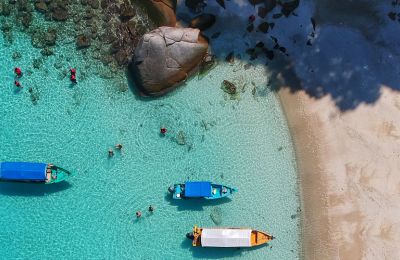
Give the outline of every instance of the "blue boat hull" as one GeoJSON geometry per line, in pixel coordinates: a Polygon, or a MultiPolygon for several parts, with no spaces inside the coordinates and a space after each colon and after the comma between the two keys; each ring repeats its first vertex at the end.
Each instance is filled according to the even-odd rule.
{"type": "Polygon", "coordinates": [[[232,188],[227,186],[218,184],[213,184],[212,182],[211,187],[212,191],[211,192],[211,196],[193,197],[186,197],[184,194],[185,184],[174,184],[171,188],[170,186],[169,190],[172,194],[173,199],[203,199],[210,200],[219,199],[227,197],[238,191],[237,190],[236,188],[232,188]]]}

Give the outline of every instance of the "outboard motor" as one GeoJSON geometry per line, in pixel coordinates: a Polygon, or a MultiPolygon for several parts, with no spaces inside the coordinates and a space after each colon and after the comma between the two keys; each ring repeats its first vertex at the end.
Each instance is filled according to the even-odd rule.
{"type": "Polygon", "coordinates": [[[186,234],[186,237],[189,239],[193,240],[194,238],[193,232],[190,232],[186,234]]]}
{"type": "Polygon", "coordinates": [[[168,190],[170,193],[174,193],[175,189],[174,186],[170,186],[168,189],[168,190]]]}

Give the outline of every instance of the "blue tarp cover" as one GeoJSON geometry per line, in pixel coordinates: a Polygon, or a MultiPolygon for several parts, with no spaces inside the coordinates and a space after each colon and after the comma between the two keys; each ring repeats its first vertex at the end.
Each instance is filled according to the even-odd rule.
{"type": "Polygon", "coordinates": [[[211,197],[211,183],[209,182],[185,182],[185,196],[188,197],[211,197]]]}
{"type": "Polygon", "coordinates": [[[23,180],[42,181],[46,180],[46,170],[47,164],[43,163],[39,163],[17,162],[2,162],[0,165],[0,179],[9,180],[23,180]]]}

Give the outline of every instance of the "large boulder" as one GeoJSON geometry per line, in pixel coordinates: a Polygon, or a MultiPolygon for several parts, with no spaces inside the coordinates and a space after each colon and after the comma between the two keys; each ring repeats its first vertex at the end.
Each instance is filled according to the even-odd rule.
{"type": "Polygon", "coordinates": [[[174,27],[176,24],[176,12],[177,0],[148,0],[144,1],[140,1],[140,3],[144,5],[150,18],[154,21],[157,26],[169,26],[174,27]]]}
{"type": "Polygon", "coordinates": [[[189,74],[195,70],[207,52],[208,46],[208,40],[200,34],[199,29],[185,28],[160,27],[142,36],[135,50],[134,58],[130,67],[130,71],[133,75],[137,86],[143,95],[154,96],[161,95],[174,88],[187,78],[189,74]]]}

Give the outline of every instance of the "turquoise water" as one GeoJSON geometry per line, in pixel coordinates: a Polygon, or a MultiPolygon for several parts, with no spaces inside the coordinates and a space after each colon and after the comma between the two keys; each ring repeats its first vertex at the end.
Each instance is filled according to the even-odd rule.
{"type": "Polygon", "coordinates": [[[0,235],[1,259],[182,259],[199,258],[204,259],[227,258],[256,259],[298,259],[300,250],[299,233],[299,202],[296,178],[296,166],[288,129],[277,99],[266,86],[268,78],[264,66],[258,64],[245,71],[243,62],[236,61],[234,65],[222,62],[202,79],[195,77],[173,93],[157,99],[143,99],[136,96],[128,89],[125,74],[119,71],[114,72],[112,78],[107,78],[110,73],[95,60],[76,51],[72,40],[67,37],[59,41],[54,55],[44,59],[40,69],[33,68],[33,59],[41,57],[39,50],[32,48],[29,37],[14,30],[14,43],[8,47],[0,35],[0,107],[0,161],[28,161],[51,162],[72,171],[75,175],[67,182],[50,186],[0,183],[0,235]],[[255,249],[225,249],[193,248],[185,236],[195,224],[206,227],[216,226],[211,216],[223,226],[237,226],[265,230],[278,238],[266,246],[255,249]],[[169,185],[187,180],[209,180],[235,186],[240,190],[229,200],[211,202],[171,201],[166,192],[169,185]],[[235,82],[240,89],[239,97],[233,100],[221,90],[220,84],[225,79],[235,82]],[[20,81],[24,89],[18,92],[13,84],[13,70],[14,66],[20,66],[25,74],[20,81]],[[64,73],[71,67],[77,67],[78,85],[72,86],[64,73]],[[117,143],[123,143],[122,153],[116,150],[114,158],[107,158],[107,150],[117,143]],[[166,127],[169,131],[165,137],[159,135],[159,127],[166,127]],[[13,61],[12,54],[18,50],[22,55],[21,59],[13,61]],[[150,203],[157,208],[153,214],[145,212],[150,203]],[[137,221],[134,214],[138,210],[143,210],[143,217],[137,221]],[[35,105],[28,87],[34,88],[34,94],[37,98],[35,105]],[[178,136],[184,136],[184,145],[178,144],[178,136]]]}

